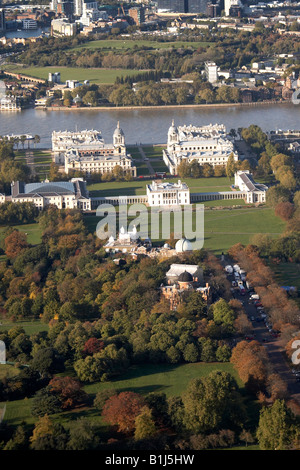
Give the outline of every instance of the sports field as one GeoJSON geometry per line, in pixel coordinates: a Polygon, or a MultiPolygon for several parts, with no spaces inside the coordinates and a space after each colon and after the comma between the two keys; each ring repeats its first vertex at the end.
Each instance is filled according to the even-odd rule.
{"type": "Polygon", "coordinates": [[[123,51],[135,49],[151,50],[157,50],[173,48],[178,49],[182,48],[187,49],[192,49],[196,50],[200,47],[204,48],[210,44],[209,42],[201,41],[194,42],[190,41],[172,41],[164,42],[147,40],[131,39],[115,40],[117,39],[106,39],[100,40],[90,41],[70,49],[70,52],[76,51],[84,49],[95,50],[101,50],[102,52],[114,50],[120,52],[118,51],[123,51]]]}
{"type": "MultiPolygon", "coordinates": [[[[142,179],[129,182],[103,182],[90,185],[88,187],[91,196],[97,197],[110,196],[137,195],[141,195],[146,194],[146,186],[150,180],[144,180],[142,179]]],[[[191,193],[198,192],[209,192],[230,190],[230,185],[232,182],[226,177],[222,177],[218,178],[200,178],[196,179],[190,178],[186,178],[183,180],[189,187],[191,193]]],[[[166,179],[166,182],[178,182],[178,178],[166,179]]]]}
{"type": "Polygon", "coordinates": [[[117,77],[125,76],[128,75],[133,76],[143,71],[140,70],[120,69],[83,68],[77,67],[76,68],[68,67],[50,66],[52,67],[22,67],[13,65],[5,66],[5,70],[10,72],[23,74],[28,76],[47,80],[50,72],[61,72],[61,81],[64,82],[67,80],[76,80],[81,81],[88,80],[92,83],[99,84],[113,84],[117,77]]]}

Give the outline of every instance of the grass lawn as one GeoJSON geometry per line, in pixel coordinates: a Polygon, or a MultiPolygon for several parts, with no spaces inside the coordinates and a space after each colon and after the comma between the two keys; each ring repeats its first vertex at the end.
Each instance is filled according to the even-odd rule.
{"type": "MultiPolygon", "coordinates": [[[[285,225],[281,220],[274,215],[274,209],[264,207],[258,208],[252,208],[230,209],[225,206],[223,210],[208,210],[204,212],[204,248],[212,251],[218,255],[227,252],[230,247],[239,242],[246,245],[249,244],[254,234],[259,233],[266,233],[275,238],[281,234],[285,225]]],[[[97,224],[100,219],[93,215],[85,215],[84,220],[89,231],[94,232],[97,224]]],[[[151,240],[158,246],[162,244],[163,238],[156,240],[151,240]]],[[[149,234],[151,237],[151,220],[149,214],[149,234]]],[[[171,219],[171,231],[173,231],[173,219],[171,219]]],[[[213,201],[218,205],[218,201],[213,201]]]]}
{"type": "MultiPolygon", "coordinates": [[[[41,243],[41,229],[38,223],[32,223],[34,224],[30,224],[14,225],[13,227],[21,232],[25,232],[27,235],[27,240],[29,244],[35,245],[41,243]]],[[[1,226],[3,227],[0,227],[0,241],[3,237],[3,233],[6,227],[1,226]]]]}
{"type": "Polygon", "coordinates": [[[137,176],[142,176],[149,175],[149,170],[146,164],[143,160],[135,160],[134,165],[136,166],[137,170],[137,176]]]}
{"type": "Polygon", "coordinates": [[[233,375],[242,389],[243,385],[239,378],[237,373],[231,363],[199,363],[193,363],[178,365],[154,364],[146,364],[142,366],[132,366],[122,377],[107,383],[103,382],[87,385],[84,388],[88,394],[95,396],[97,392],[108,389],[115,389],[119,391],[131,391],[145,395],[151,392],[164,392],[168,397],[173,396],[179,396],[185,391],[190,380],[196,378],[207,376],[211,372],[215,370],[221,370],[229,373],[233,375]]]}
{"type": "Polygon", "coordinates": [[[92,83],[101,84],[113,84],[118,76],[119,77],[128,75],[132,76],[142,72],[141,70],[119,69],[84,68],[76,67],[77,68],[59,66],[41,67],[37,67],[33,66],[29,67],[22,67],[13,65],[5,66],[5,70],[26,75],[33,77],[47,80],[49,72],[61,72],[61,81],[64,82],[67,80],[80,80],[78,81],[88,80],[92,83]]]}
{"type": "MultiPolygon", "coordinates": [[[[102,182],[89,185],[87,186],[91,196],[113,196],[136,195],[142,195],[146,194],[146,186],[149,182],[149,180],[134,180],[136,181],[124,182],[102,182]]],[[[200,192],[205,192],[224,191],[230,189],[230,180],[226,177],[222,177],[218,178],[200,178],[196,179],[190,178],[185,178],[184,181],[189,187],[191,193],[200,192]]],[[[177,182],[179,178],[166,179],[167,182],[177,182]]],[[[155,162],[151,162],[152,166],[155,162]]]]}
{"type": "Polygon", "coordinates": [[[143,150],[147,157],[150,158],[160,158],[162,161],[163,153],[163,149],[166,147],[160,146],[143,146],[143,150]]]}
{"type": "MultiPolygon", "coordinates": [[[[109,382],[102,382],[85,385],[84,389],[93,399],[97,392],[107,389],[115,389],[119,391],[131,391],[145,395],[151,392],[164,392],[168,397],[181,395],[186,389],[189,382],[192,379],[206,376],[214,370],[221,370],[229,373],[233,375],[242,391],[243,391],[243,385],[233,367],[230,363],[192,363],[190,364],[175,365],[157,364],[148,364],[137,366],[133,366],[124,374],[116,380],[109,382]]],[[[32,424],[38,419],[31,416],[31,406],[32,398],[28,399],[7,402],[6,414],[4,420],[9,425],[19,425],[23,420],[28,424],[32,424]]],[[[50,416],[67,427],[69,421],[81,417],[85,417],[98,425],[105,426],[99,411],[92,407],[73,410],[50,416]]],[[[0,403],[0,408],[3,408],[4,403],[0,403]]]]}
{"type": "Polygon", "coordinates": [[[277,264],[270,262],[268,264],[275,274],[276,280],[280,286],[294,286],[300,289],[300,265],[296,263],[290,263],[284,262],[277,264]]]}
{"type": "Polygon", "coordinates": [[[44,156],[34,157],[34,163],[37,164],[48,164],[50,165],[52,161],[52,158],[46,155],[43,157],[44,156]]]}
{"type": "Polygon", "coordinates": [[[123,51],[129,50],[134,48],[139,49],[144,49],[146,50],[150,48],[156,50],[163,49],[167,49],[173,47],[177,49],[182,48],[189,49],[187,48],[197,49],[200,47],[206,47],[211,43],[203,41],[192,42],[184,41],[177,41],[163,42],[147,40],[129,39],[120,40],[112,39],[106,39],[104,40],[97,40],[88,42],[75,47],[69,50],[71,52],[80,50],[85,49],[95,50],[100,49],[104,52],[109,52],[110,50],[123,51]]]}
{"type": "Polygon", "coordinates": [[[48,325],[43,323],[39,320],[24,321],[20,321],[12,322],[8,320],[2,320],[0,324],[0,332],[6,330],[8,330],[17,326],[18,326],[24,329],[24,330],[27,335],[31,335],[42,331],[48,331],[49,327],[48,325]]]}

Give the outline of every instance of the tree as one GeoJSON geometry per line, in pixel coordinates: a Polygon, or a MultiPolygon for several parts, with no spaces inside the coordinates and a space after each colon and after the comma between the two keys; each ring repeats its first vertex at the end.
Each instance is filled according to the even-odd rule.
{"type": "Polygon", "coordinates": [[[66,448],[69,450],[81,450],[83,451],[96,449],[99,443],[99,439],[96,433],[95,426],[86,419],[84,418],[80,418],[72,422],[70,429],[70,438],[66,448]]]}
{"type": "Polygon", "coordinates": [[[32,405],[31,412],[33,416],[40,416],[49,415],[57,413],[61,410],[61,402],[59,398],[52,393],[50,387],[45,387],[37,392],[34,397],[32,401],[32,405]]]}
{"type": "Polygon", "coordinates": [[[78,380],[70,377],[65,376],[63,377],[54,377],[49,383],[49,387],[50,391],[58,397],[61,403],[61,407],[64,409],[68,409],[85,402],[87,398],[87,394],[82,390],[82,386],[78,380]]]}
{"type": "Polygon", "coordinates": [[[34,147],[36,147],[36,144],[40,143],[40,136],[39,135],[35,135],[34,138],[34,147]]]}
{"type": "Polygon", "coordinates": [[[182,179],[185,178],[189,177],[191,173],[191,167],[188,161],[186,160],[182,160],[180,164],[178,165],[177,169],[177,173],[182,179]]]}
{"type": "Polygon", "coordinates": [[[6,444],[4,448],[4,450],[23,450],[27,449],[28,445],[28,439],[25,428],[25,427],[21,425],[19,426],[18,426],[13,436],[6,444]]]}
{"type": "Polygon", "coordinates": [[[275,215],[279,217],[283,220],[285,221],[289,220],[293,216],[294,212],[295,209],[293,204],[287,201],[285,202],[281,202],[276,205],[275,210],[275,215]]]}
{"type": "Polygon", "coordinates": [[[54,373],[55,372],[59,372],[64,370],[64,366],[62,358],[60,357],[55,349],[48,347],[50,348],[40,348],[33,358],[31,365],[33,369],[38,371],[42,376],[54,373]]]}
{"type": "Polygon", "coordinates": [[[291,199],[291,194],[289,190],[281,185],[276,185],[278,186],[273,186],[268,189],[267,194],[267,203],[270,207],[274,207],[281,202],[287,202],[291,199]]]}
{"type": "Polygon", "coordinates": [[[5,238],[4,242],[5,248],[5,252],[7,256],[10,259],[14,259],[23,251],[30,246],[27,242],[27,237],[25,233],[24,232],[20,232],[17,230],[15,230],[5,238]]]}
{"type": "Polygon", "coordinates": [[[231,425],[240,426],[244,415],[241,398],[237,385],[234,379],[229,373],[218,371],[213,371],[207,377],[191,380],[185,393],[182,398],[185,412],[185,424],[186,428],[194,433],[209,432],[230,428],[231,425]]]}
{"type": "Polygon", "coordinates": [[[299,436],[300,432],[300,427],[290,409],[288,409],[284,401],[285,400],[276,400],[272,406],[268,408],[263,408],[260,413],[259,423],[257,432],[257,436],[261,450],[285,450],[291,448],[299,436]]]}
{"type": "Polygon", "coordinates": [[[30,444],[31,449],[36,450],[66,450],[67,443],[68,439],[68,434],[61,424],[57,423],[54,423],[48,415],[45,415],[38,420],[33,431],[33,433],[30,438],[31,446],[30,444]]]}
{"type": "Polygon", "coordinates": [[[231,179],[234,175],[236,171],[236,162],[235,162],[233,153],[231,153],[228,158],[226,168],[226,173],[227,177],[231,179]]]}
{"type": "Polygon", "coordinates": [[[264,347],[256,341],[246,342],[248,341],[240,341],[232,351],[232,355],[230,360],[238,371],[239,375],[241,379],[251,391],[256,392],[265,388],[267,377],[268,356],[267,355],[264,347]]]}
{"type": "Polygon", "coordinates": [[[104,347],[104,342],[98,339],[93,337],[94,338],[89,338],[84,345],[83,354],[88,355],[92,355],[101,351],[104,347]]]}
{"type": "Polygon", "coordinates": [[[251,433],[252,432],[250,432],[246,430],[244,428],[239,437],[240,440],[246,444],[246,448],[248,445],[249,442],[250,444],[254,442],[254,439],[251,433]]]}
{"type": "Polygon", "coordinates": [[[135,422],[135,429],[134,436],[135,440],[139,440],[148,439],[154,436],[156,432],[156,429],[151,410],[146,406],[144,406],[141,410],[140,414],[136,417],[135,422]]]}
{"type": "Polygon", "coordinates": [[[144,401],[141,396],[133,392],[121,392],[120,394],[110,397],[106,402],[104,406],[102,415],[106,421],[112,425],[116,425],[119,432],[130,433],[134,431],[135,427],[135,420],[140,413],[144,405],[144,401]]]}

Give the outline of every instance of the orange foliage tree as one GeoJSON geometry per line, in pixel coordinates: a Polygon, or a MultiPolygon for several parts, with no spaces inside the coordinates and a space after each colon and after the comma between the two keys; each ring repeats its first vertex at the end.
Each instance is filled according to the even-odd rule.
{"type": "Polygon", "coordinates": [[[123,433],[129,434],[133,432],[135,428],[135,420],[140,413],[142,409],[145,404],[143,398],[139,395],[133,392],[121,392],[120,394],[110,397],[106,402],[103,408],[103,416],[108,423],[118,426],[118,431],[123,433]]]}

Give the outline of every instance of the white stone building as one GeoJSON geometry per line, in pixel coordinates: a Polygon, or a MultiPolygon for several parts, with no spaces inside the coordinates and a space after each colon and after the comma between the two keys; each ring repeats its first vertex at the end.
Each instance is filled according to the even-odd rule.
{"type": "Polygon", "coordinates": [[[133,176],[136,176],[136,168],[133,163],[131,155],[127,153],[124,134],[118,122],[117,128],[114,131],[112,144],[105,144],[100,131],[92,130],[88,130],[72,132],[67,131],[61,132],[52,132],[52,146],[53,160],[59,164],[63,163],[67,174],[72,170],[83,172],[87,174],[112,172],[116,166],[120,166],[125,173],[129,173],[133,176]]]}
{"type": "Polygon", "coordinates": [[[253,179],[252,175],[249,170],[241,171],[242,170],[235,172],[235,186],[239,188],[239,190],[244,192],[244,198],[246,203],[266,203],[266,195],[268,187],[262,184],[256,183],[253,179]]]}
{"type": "Polygon", "coordinates": [[[149,206],[162,206],[181,205],[185,205],[190,204],[190,191],[187,185],[179,180],[178,179],[178,183],[162,182],[154,181],[146,186],[147,192],[148,202],[149,206]]]}
{"type": "Polygon", "coordinates": [[[168,133],[167,149],[163,151],[163,159],[171,174],[176,175],[178,166],[184,160],[190,163],[195,159],[201,166],[207,163],[213,166],[225,166],[230,155],[233,155],[235,161],[238,161],[238,155],[234,148],[233,142],[229,140],[226,133],[226,129],[224,125],[210,125],[199,127],[193,125],[176,127],[173,121],[168,133]]]}
{"type": "Polygon", "coordinates": [[[41,210],[49,205],[54,205],[59,209],[72,209],[77,208],[84,211],[91,210],[91,200],[87,191],[85,181],[79,178],[75,178],[70,181],[56,182],[52,182],[46,181],[38,183],[31,183],[27,184],[17,181],[11,183],[11,196],[6,196],[3,202],[10,201],[14,203],[31,202],[41,210]]]}
{"type": "Polygon", "coordinates": [[[205,65],[205,74],[208,81],[213,84],[217,82],[218,80],[218,67],[215,62],[206,62],[205,65]]]}

